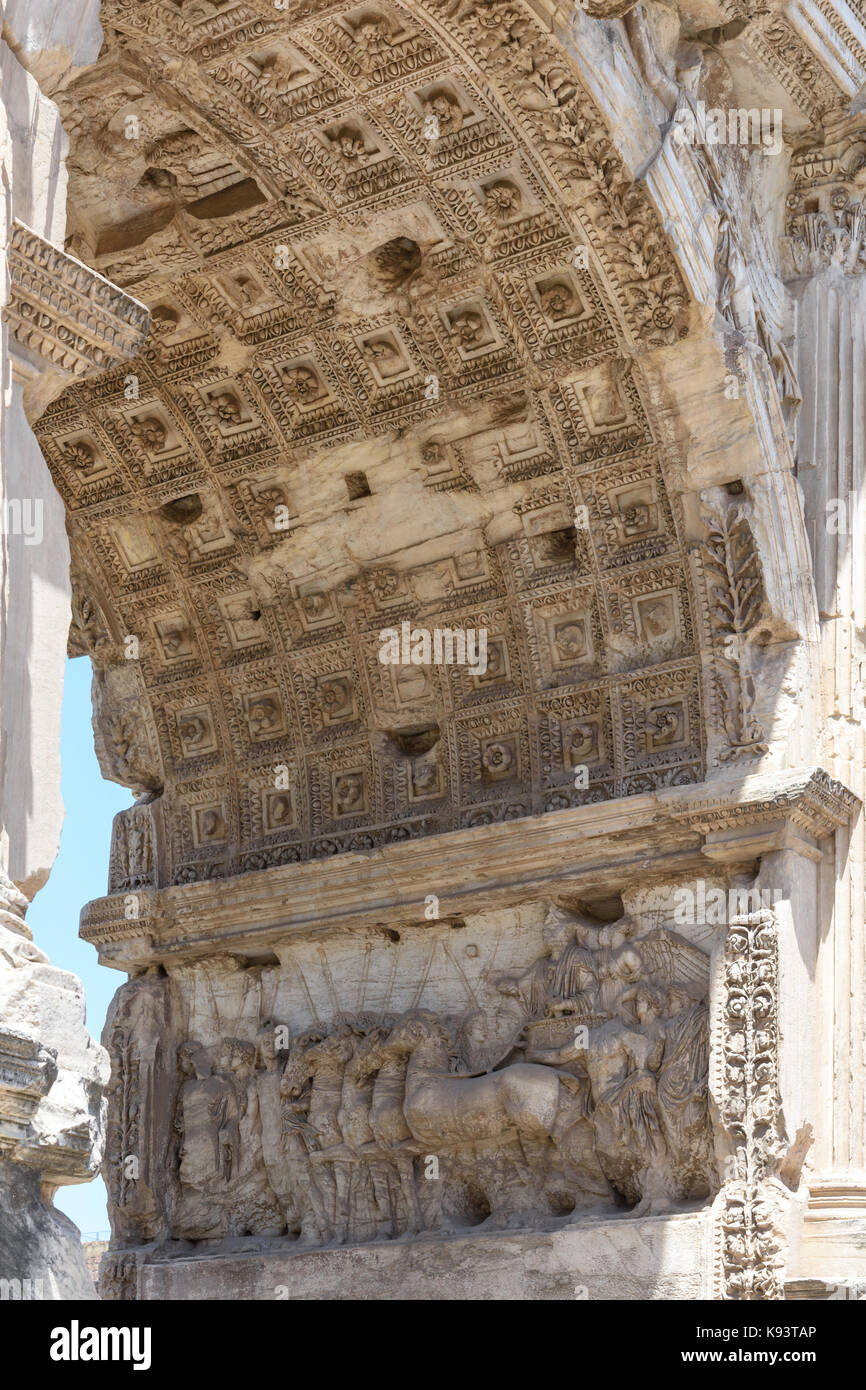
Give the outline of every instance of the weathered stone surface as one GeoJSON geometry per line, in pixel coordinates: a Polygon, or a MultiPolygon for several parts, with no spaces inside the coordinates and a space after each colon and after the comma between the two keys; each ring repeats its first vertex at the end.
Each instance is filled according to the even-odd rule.
{"type": "Polygon", "coordinates": [[[379,1246],[291,1254],[257,1253],[165,1261],[143,1257],[134,1274],[130,1265],[126,1295],[146,1299],[342,1300],[595,1300],[702,1299],[712,1296],[707,1279],[708,1222],[704,1213],[666,1218],[640,1218],[635,1221],[590,1219],[577,1228],[550,1234],[536,1232],[465,1236],[439,1241],[428,1238],[379,1246]]]}
{"type": "Polygon", "coordinates": [[[81,1256],[80,1234],[74,1224],[45,1199],[41,1186],[40,1173],[32,1167],[0,1159],[0,1271],[0,1287],[4,1301],[70,1299],[94,1300],[98,1295],[81,1256]]]}
{"type": "MultiPolygon", "coordinates": [[[[114,1242],[102,1265],[103,1297],[186,1297],[201,1278],[217,1297],[261,1297],[280,1271],[292,1297],[442,1297],[563,1297],[569,1281],[617,1297],[765,1299],[863,1274],[864,1109],[862,544],[864,183],[866,62],[858,6],[694,7],[618,0],[273,5],[262,0],[104,0],[104,48],[74,68],[45,40],[35,66],[57,99],[69,137],[69,235],[62,253],[45,225],[16,214],[8,327],[21,360],[38,351],[25,401],[67,516],[73,592],[70,650],[93,661],[95,746],[104,772],[139,798],[115,819],[107,895],[84,908],[81,929],[107,963],[126,971],[103,1035],[112,1062],[106,1159],[114,1242]]],[[[44,1083],[41,1054],[9,1035],[27,1096],[44,1083]]]]}
{"type": "Polygon", "coordinates": [[[57,109],[40,88],[34,73],[55,80],[76,62],[93,60],[101,38],[91,5],[64,7],[3,2],[0,6],[0,149],[4,194],[0,207],[2,329],[0,386],[0,1285],[3,1299],[93,1297],[76,1228],[52,1206],[53,1193],[62,1184],[86,1181],[98,1171],[104,1135],[107,1056],[86,1033],[83,990],[76,977],[52,966],[24,923],[28,901],[46,880],[58,845],[61,821],[59,738],[64,655],[70,615],[69,554],[62,504],[28,422],[69,379],[127,357],[139,347],[147,330],[147,310],[58,247],[65,227],[65,140],[57,109]]]}

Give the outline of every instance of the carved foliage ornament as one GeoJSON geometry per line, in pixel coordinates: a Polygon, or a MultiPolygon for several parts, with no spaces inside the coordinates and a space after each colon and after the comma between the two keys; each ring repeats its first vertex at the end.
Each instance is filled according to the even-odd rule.
{"type": "Polygon", "coordinates": [[[793,276],[814,273],[830,266],[838,267],[845,274],[861,274],[866,268],[866,212],[863,205],[866,188],[866,142],[862,115],[829,127],[823,143],[802,149],[792,158],[791,187],[786,206],[786,233],[782,245],[788,274],[793,276]]]}
{"type": "Polygon", "coordinates": [[[767,1183],[784,1140],[778,1079],[778,966],[776,922],[773,912],[764,911],[732,919],[725,946],[721,1030],[722,1068],[722,1120],[732,1147],[726,1167],[729,1174],[717,1204],[717,1247],[719,1296],[724,1299],[781,1299],[782,1237],[779,1230],[778,1193],[767,1183]]]}

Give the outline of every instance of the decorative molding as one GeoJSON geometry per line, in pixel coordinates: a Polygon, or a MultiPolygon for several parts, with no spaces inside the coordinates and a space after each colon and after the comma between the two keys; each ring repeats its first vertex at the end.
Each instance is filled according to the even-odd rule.
{"type": "Polygon", "coordinates": [[[698,799],[684,798],[684,806],[673,813],[687,819],[692,827],[704,834],[772,824],[780,819],[788,821],[818,839],[830,834],[856,817],[861,805],[859,798],[821,768],[781,774],[763,774],[749,780],[748,784],[755,794],[738,801],[725,799],[723,795],[698,799]],[[761,795],[762,784],[767,788],[766,795],[761,795]]]}
{"type": "Polygon", "coordinates": [[[544,897],[551,892],[619,891],[623,883],[646,877],[648,839],[651,835],[660,874],[705,873],[707,856],[746,864],[788,825],[818,841],[857,814],[860,800],[818,768],[787,773],[761,774],[721,782],[697,796],[694,788],[675,788],[614,803],[587,806],[390,845],[361,855],[334,856],[324,879],[317,863],[297,863],[212,881],[104,896],[82,909],[80,935],[98,948],[105,963],[129,970],[163,958],[197,955],[206,943],[224,946],[275,934],[340,931],[347,927],[423,920],[425,893],[438,893],[442,918],[544,897]]]}
{"type": "Polygon", "coordinates": [[[720,1102],[720,1119],[730,1146],[725,1165],[725,1181],[716,1202],[716,1257],[717,1297],[726,1300],[771,1300],[784,1298],[782,1279],[784,1238],[780,1221],[781,1193],[768,1182],[785,1141],[779,1088],[778,957],[776,918],[772,912],[764,911],[732,919],[725,942],[722,987],[713,1067],[716,1094],[720,1102]]]}
{"type": "Polygon", "coordinates": [[[151,320],[148,308],[16,219],[13,223],[7,252],[11,287],[10,298],[3,312],[11,334],[17,345],[67,374],[77,377],[102,372],[134,356],[145,342],[151,320]]]}
{"type": "Polygon", "coordinates": [[[713,678],[729,746],[718,755],[724,763],[744,755],[760,756],[769,751],[765,733],[754,713],[755,683],[750,667],[749,638],[758,621],[764,597],[764,586],[760,559],[745,511],[742,507],[731,507],[721,511],[708,509],[703,518],[708,537],[702,542],[703,563],[708,589],[712,595],[711,616],[715,646],[713,678]]]}
{"type": "Polygon", "coordinates": [[[26,1126],[43,1096],[47,1094],[57,1074],[54,1054],[29,1035],[2,1027],[0,1031],[0,1156],[6,1143],[10,1143],[10,1125],[14,1131],[24,1127],[11,1141],[13,1145],[26,1135],[26,1126]]]}
{"type": "Polygon", "coordinates": [[[850,77],[842,77],[842,70],[834,62],[830,71],[827,64],[830,51],[825,44],[815,43],[816,31],[801,23],[800,6],[794,3],[784,11],[762,16],[748,32],[747,40],[758,59],[762,61],[797,105],[801,107],[813,121],[819,121],[823,114],[839,105],[854,93],[850,77]]]}
{"type": "Polygon", "coordinates": [[[800,150],[793,157],[790,173],[791,190],[787,198],[786,236],[781,240],[787,278],[813,274],[832,265],[847,275],[862,274],[866,268],[866,210],[863,203],[866,190],[866,118],[862,114],[827,123],[822,141],[800,150]]]}

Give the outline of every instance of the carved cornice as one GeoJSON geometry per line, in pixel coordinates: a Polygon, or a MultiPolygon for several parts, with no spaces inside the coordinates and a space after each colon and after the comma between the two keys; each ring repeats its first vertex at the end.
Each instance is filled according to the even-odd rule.
{"type": "Polygon", "coordinates": [[[2,1027],[0,1031],[0,1157],[25,1162],[32,1146],[31,1121],[42,1099],[50,1089],[57,1075],[55,1054],[29,1035],[2,1027]]]}
{"type": "Polygon", "coordinates": [[[855,818],[861,803],[856,795],[820,768],[789,773],[760,775],[747,780],[753,795],[736,802],[728,801],[723,794],[699,799],[689,798],[675,815],[683,817],[695,829],[706,835],[755,827],[769,826],[782,819],[798,827],[819,840],[855,818]],[[766,792],[762,795],[762,784],[766,784],[766,792]]]}
{"type": "Polygon", "coordinates": [[[19,346],[64,373],[78,377],[104,371],[134,356],[145,342],[151,317],[145,306],[19,221],[14,221],[7,251],[11,286],[10,298],[3,312],[12,337],[19,346]]]}
{"type": "Polygon", "coordinates": [[[440,919],[561,894],[619,891],[623,883],[645,881],[650,855],[653,875],[706,874],[706,858],[745,864],[769,849],[787,847],[815,857],[814,843],[848,821],[859,810],[859,799],[819,768],[735,778],[704,787],[702,795],[685,787],[398,843],[367,852],[265,869],[224,879],[106,896],[84,906],[79,934],[98,948],[105,963],[128,969],[169,956],[194,956],[200,952],[302,932],[326,933],[347,928],[424,920],[426,895],[438,896],[440,919]]]}
{"type": "MultiPolygon", "coordinates": [[[[775,78],[796,104],[814,121],[855,95],[866,81],[866,31],[854,5],[842,0],[792,0],[780,7],[750,0],[729,0],[725,7],[730,16],[745,21],[748,27],[742,35],[742,43],[775,78]]],[[[716,32],[723,41],[727,37],[726,26],[716,32]]]]}

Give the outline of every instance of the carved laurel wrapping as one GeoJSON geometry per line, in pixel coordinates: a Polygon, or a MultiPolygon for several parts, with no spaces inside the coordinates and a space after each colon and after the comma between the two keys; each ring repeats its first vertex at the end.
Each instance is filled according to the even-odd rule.
{"type": "Polygon", "coordinates": [[[715,642],[714,681],[730,746],[719,755],[723,762],[744,755],[760,756],[768,750],[763,728],[754,713],[755,687],[748,656],[748,639],[758,620],[764,594],[762,573],[749,523],[741,507],[724,511],[708,511],[703,518],[708,534],[702,545],[704,567],[713,604],[711,611],[715,642]]]}

